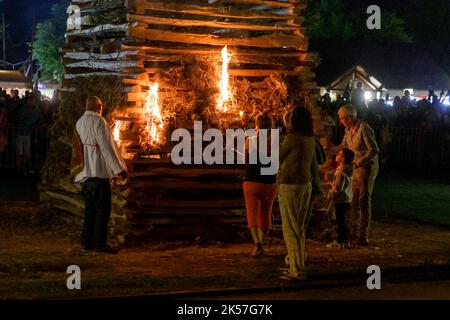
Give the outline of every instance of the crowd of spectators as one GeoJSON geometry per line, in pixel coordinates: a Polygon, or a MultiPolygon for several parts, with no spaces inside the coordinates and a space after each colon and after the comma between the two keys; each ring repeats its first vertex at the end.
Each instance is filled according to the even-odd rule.
{"type": "MultiPolygon", "coordinates": [[[[350,97],[338,96],[334,102],[328,93],[321,98],[320,104],[323,118],[331,117],[337,121],[337,110],[344,104],[350,102],[357,108],[359,118],[366,121],[374,128],[390,127],[405,128],[414,128],[426,130],[441,131],[450,132],[450,107],[443,103],[450,96],[450,90],[446,95],[443,90],[438,96],[434,91],[430,90],[427,98],[417,99],[413,98],[408,90],[405,90],[403,97],[397,96],[392,100],[388,97],[380,99],[372,99],[366,104],[364,96],[364,90],[357,88],[352,91],[350,97]]],[[[335,121],[336,125],[339,122],[335,121]]]]}
{"type": "Polygon", "coordinates": [[[32,145],[43,145],[47,142],[46,129],[53,123],[53,115],[60,105],[57,99],[48,99],[42,96],[39,91],[26,91],[24,95],[20,97],[18,89],[12,89],[8,92],[0,87],[0,166],[13,166],[25,172],[30,160],[34,156],[45,156],[40,154],[36,155],[32,154],[32,150],[44,150],[41,152],[46,152],[46,148],[32,148],[32,145]]]}
{"type": "MultiPolygon", "coordinates": [[[[432,158],[437,159],[447,159],[447,153],[450,147],[450,107],[448,103],[450,92],[441,91],[438,95],[430,89],[427,97],[415,98],[406,89],[402,97],[397,96],[390,100],[389,95],[381,99],[372,99],[366,103],[365,94],[360,83],[356,88],[332,100],[328,93],[322,96],[319,103],[321,112],[322,133],[334,144],[340,143],[343,133],[343,128],[339,126],[337,111],[343,104],[350,103],[357,107],[358,117],[368,123],[375,131],[377,141],[380,147],[380,159],[382,163],[394,155],[388,155],[389,146],[395,142],[395,153],[413,154],[418,162],[425,162],[432,158]]],[[[397,155],[398,159],[403,159],[403,155],[397,155]]]]}

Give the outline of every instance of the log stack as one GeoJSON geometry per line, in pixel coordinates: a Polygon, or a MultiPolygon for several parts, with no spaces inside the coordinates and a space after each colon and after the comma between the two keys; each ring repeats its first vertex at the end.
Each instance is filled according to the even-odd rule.
{"type": "MultiPolygon", "coordinates": [[[[233,56],[229,65],[229,74],[234,80],[247,80],[251,90],[265,91],[264,81],[275,74],[284,79],[289,87],[289,101],[316,88],[312,69],[316,64],[316,56],[308,51],[308,40],[302,27],[303,18],[301,13],[306,1],[298,0],[187,0],[174,1],[153,0],[73,0],[69,9],[70,14],[67,35],[67,43],[63,49],[65,70],[62,98],[78,101],[77,110],[73,110],[72,128],[84,108],[76,84],[81,79],[101,79],[105,77],[117,77],[120,81],[120,102],[108,106],[110,122],[121,121],[120,136],[122,151],[131,176],[125,185],[113,188],[113,216],[111,225],[120,242],[124,240],[126,234],[148,232],[159,226],[190,226],[218,222],[239,223],[245,220],[242,186],[243,168],[238,166],[175,166],[170,161],[168,145],[151,155],[143,150],[139,135],[143,124],[142,115],[150,83],[160,81],[159,97],[163,105],[166,92],[179,92],[186,97],[197,97],[195,86],[165,82],[164,76],[174,68],[185,65],[189,60],[218,55],[225,45],[233,56]]],[[[81,218],[84,206],[80,196],[67,179],[55,179],[47,178],[41,186],[41,200],[50,208],[66,211],[81,218]]],[[[48,162],[57,163],[58,152],[52,151],[48,162]]],[[[187,115],[178,112],[171,117],[174,123],[187,115]]]]}

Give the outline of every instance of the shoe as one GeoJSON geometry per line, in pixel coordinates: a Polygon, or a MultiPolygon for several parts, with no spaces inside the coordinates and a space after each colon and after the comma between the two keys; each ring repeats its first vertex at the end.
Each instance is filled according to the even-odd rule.
{"type": "Polygon", "coordinates": [[[81,249],[87,251],[89,251],[93,249],[93,248],[92,244],[88,244],[82,243],[81,245],[81,249]]]}
{"type": "Polygon", "coordinates": [[[298,275],[294,275],[287,273],[286,274],[282,274],[279,278],[279,279],[289,281],[303,281],[307,279],[306,274],[298,275]]]}
{"type": "Polygon", "coordinates": [[[366,238],[362,238],[358,240],[357,244],[360,246],[369,246],[370,243],[368,239],[366,238]]]}
{"type": "Polygon", "coordinates": [[[258,257],[264,254],[263,248],[261,244],[257,244],[254,249],[252,253],[251,252],[251,257],[258,257]]]}
{"type": "Polygon", "coordinates": [[[340,244],[339,242],[340,248],[344,249],[349,248],[351,247],[350,242],[341,242],[340,244]]]}
{"type": "Polygon", "coordinates": [[[82,246],[80,251],[85,253],[88,252],[92,251],[93,249],[92,247],[88,247],[82,246]]]}
{"type": "Polygon", "coordinates": [[[119,249],[111,247],[107,245],[99,247],[94,247],[93,250],[95,252],[102,253],[113,254],[117,254],[119,251],[119,249]]]}
{"type": "Polygon", "coordinates": [[[326,247],[327,248],[341,248],[340,244],[336,243],[338,242],[333,241],[333,242],[327,244],[326,247]]]}

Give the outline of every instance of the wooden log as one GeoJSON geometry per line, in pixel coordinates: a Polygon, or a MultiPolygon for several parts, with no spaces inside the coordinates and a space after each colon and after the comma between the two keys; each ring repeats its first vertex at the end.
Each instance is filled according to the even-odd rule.
{"type": "Polygon", "coordinates": [[[192,215],[215,216],[221,215],[232,216],[241,216],[245,215],[245,209],[236,209],[214,208],[185,208],[182,210],[175,210],[172,208],[137,208],[130,216],[134,221],[145,218],[162,216],[163,217],[169,215],[183,217],[181,216],[192,215]]]}
{"type": "Polygon", "coordinates": [[[92,36],[100,34],[106,32],[122,32],[126,33],[128,29],[128,23],[124,23],[126,24],[107,24],[95,26],[96,27],[80,30],[76,30],[68,31],[67,34],[68,37],[79,36],[92,36]]]}
{"type": "Polygon", "coordinates": [[[197,15],[203,15],[209,17],[218,17],[236,19],[259,19],[282,20],[293,19],[295,16],[283,14],[271,14],[261,10],[249,10],[233,9],[233,6],[229,6],[221,7],[209,5],[195,5],[183,3],[174,3],[158,1],[134,0],[133,8],[134,6],[137,14],[145,14],[146,10],[155,10],[175,13],[197,15]]]}
{"type": "Polygon", "coordinates": [[[51,197],[55,199],[62,200],[71,204],[76,207],[84,209],[85,205],[83,200],[79,195],[75,194],[70,195],[64,194],[59,193],[51,191],[46,191],[45,193],[51,197]]]}
{"type": "MultiPolygon", "coordinates": [[[[184,226],[182,225],[191,226],[195,226],[204,225],[208,221],[213,220],[212,217],[205,217],[201,217],[194,219],[191,218],[187,219],[182,219],[178,217],[176,218],[153,218],[141,219],[133,223],[133,228],[135,229],[144,228],[148,228],[148,226],[157,225],[177,225],[184,226]]],[[[237,217],[231,217],[227,218],[220,219],[225,223],[237,223],[245,221],[245,218],[237,217]]]]}
{"type": "Polygon", "coordinates": [[[84,217],[84,210],[81,209],[77,207],[71,205],[66,202],[60,202],[54,201],[51,203],[51,207],[56,208],[60,210],[62,210],[68,213],[81,219],[84,217]]]}
{"type": "Polygon", "coordinates": [[[194,167],[194,169],[176,168],[152,168],[145,171],[138,171],[130,173],[130,178],[139,177],[164,176],[182,176],[187,178],[190,177],[199,177],[215,175],[241,175],[246,171],[243,169],[218,169],[212,168],[205,170],[205,168],[200,168],[194,167]]]}
{"type": "Polygon", "coordinates": [[[130,56],[134,56],[138,55],[138,50],[130,50],[126,51],[121,51],[105,54],[100,54],[88,52],[67,52],[64,54],[64,58],[67,58],[75,60],[106,60],[119,59],[130,56]]]}
{"type": "Polygon", "coordinates": [[[132,84],[133,85],[138,85],[147,87],[149,86],[149,82],[147,81],[135,79],[129,78],[123,78],[122,81],[123,84],[126,85],[132,84]]]}
{"type": "Polygon", "coordinates": [[[225,182],[209,181],[207,182],[184,179],[180,178],[163,178],[156,180],[152,179],[144,180],[133,180],[132,185],[133,190],[139,192],[147,190],[151,188],[179,189],[202,190],[242,190],[242,182],[225,182]]]}
{"type": "Polygon", "coordinates": [[[99,69],[113,71],[120,71],[125,68],[140,67],[144,65],[142,61],[119,61],[121,60],[115,61],[93,60],[85,60],[82,61],[71,63],[66,64],[66,68],[89,68],[94,70],[99,69]]]}
{"type": "Polygon", "coordinates": [[[278,74],[289,75],[293,76],[302,74],[304,72],[300,69],[301,70],[284,70],[280,69],[266,70],[234,70],[230,69],[229,72],[230,76],[251,77],[265,77],[269,76],[273,74],[278,74]]]}
{"type": "Polygon", "coordinates": [[[76,73],[78,74],[70,73],[65,73],[64,75],[64,79],[68,80],[73,79],[86,77],[101,76],[123,76],[132,77],[136,75],[132,74],[126,74],[119,72],[89,72],[87,73],[76,73]]]}
{"type": "Polygon", "coordinates": [[[207,20],[200,20],[169,18],[162,18],[149,16],[139,15],[130,14],[128,17],[130,22],[136,21],[141,22],[148,24],[161,25],[165,25],[183,27],[206,27],[224,29],[240,29],[256,31],[294,31],[299,29],[301,27],[298,25],[279,25],[272,23],[269,25],[264,25],[248,23],[222,22],[207,20]]]}
{"type": "MultiPolygon", "coordinates": [[[[171,45],[170,43],[163,43],[158,46],[134,45],[123,45],[122,49],[127,50],[134,49],[140,51],[140,54],[146,54],[181,55],[179,56],[188,55],[203,55],[220,54],[220,49],[203,45],[191,45],[188,47],[184,45],[180,46],[175,44],[171,45]]],[[[228,50],[231,56],[241,57],[242,56],[251,56],[260,57],[269,56],[279,58],[297,57],[301,58],[317,60],[317,54],[312,53],[302,50],[275,48],[257,48],[253,49],[240,47],[233,47],[229,46],[228,50]]]]}
{"type": "Polygon", "coordinates": [[[110,5],[119,4],[123,6],[123,0],[108,0],[99,2],[98,0],[72,0],[73,4],[75,4],[81,7],[95,4],[97,6],[105,6],[110,5]]]}
{"type": "Polygon", "coordinates": [[[307,40],[304,38],[282,34],[275,34],[252,38],[245,38],[241,39],[235,38],[221,38],[217,36],[209,34],[201,34],[181,33],[148,29],[140,26],[136,27],[130,26],[129,35],[148,40],[174,42],[192,44],[205,44],[215,46],[244,46],[270,48],[277,47],[287,47],[296,48],[302,50],[307,48],[307,40]]]}
{"type": "Polygon", "coordinates": [[[191,201],[181,200],[168,199],[152,200],[141,199],[139,200],[129,199],[129,202],[136,202],[142,208],[152,207],[161,208],[241,208],[245,207],[245,203],[243,198],[241,199],[210,200],[204,201],[206,200],[195,200],[191,201]]]}

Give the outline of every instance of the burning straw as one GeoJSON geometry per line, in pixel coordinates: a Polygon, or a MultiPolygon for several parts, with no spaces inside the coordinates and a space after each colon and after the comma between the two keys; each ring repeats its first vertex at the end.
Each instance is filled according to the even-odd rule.
{"type": "MultiPolygon", "coordinates": [[[[214,56],[188,56],[183,60],[181,65],[173,67],[162,73],[155,79],[159,84],[159,106],[161,122],[165,124],[163,128],[159,128],[158,135],[167,142],[171,129],[182,128],[189,128],[194,120],[201,120],[206,126],[219,128],[223,130],[229,128],[238,128],[252,127],[257,114],[262,112],[271,115],[277,120],[290,108],[288,86],[284,78],[278,74],[273,74],[266,78],[262,82],[252,83],[246,79],[238,79],[228,76],[228,64],[233,58],[233,54],[229,55],[225,47],[221,52],[214,56]]],[[[149,132],[147,123],[147,130],[143,130],[141,134],[141,144],[147,152],[157,151],[161,149],[161,144],[149,143],[145,132],[149,132]]]]}

